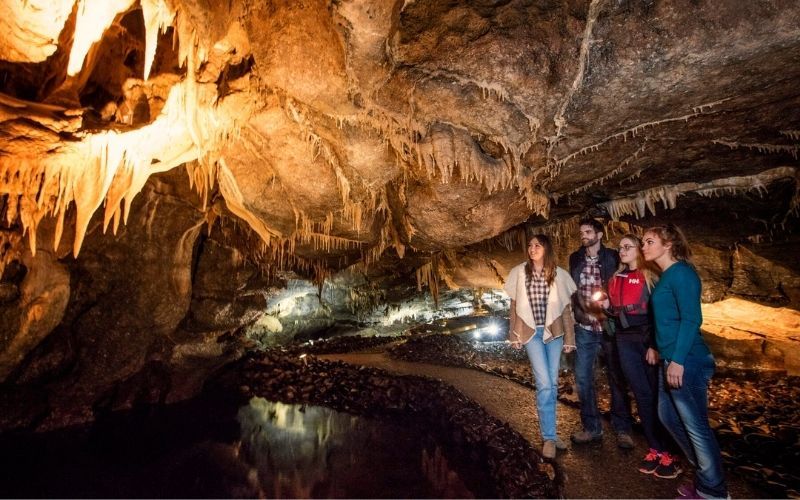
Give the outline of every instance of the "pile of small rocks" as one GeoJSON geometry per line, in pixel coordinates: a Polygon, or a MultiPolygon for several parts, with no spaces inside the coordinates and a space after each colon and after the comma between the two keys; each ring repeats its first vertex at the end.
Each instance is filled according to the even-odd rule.
{"type": "Polygon", "coordinates": [[[283,351],[269,351],[247,357],[229,369],[228,373],[218,379],[217,384],[238,384],[242,397],[260,396],[270,400],[291,403],[321,405],[354,414],[377,417],[398,417],[418,419],[438,437],[444,445],[461,449],[475,460],[488,465],[489,475],[494,480],[497,497],[563,497],[563,478],[552,464],[543,460],[524,438],[507,424],[492,417],[479,406],[448,385],[424,377],[395,376],[378,369],[352,366],[341,362],[321,360],[307,353],[303,357],[283,351]]]}

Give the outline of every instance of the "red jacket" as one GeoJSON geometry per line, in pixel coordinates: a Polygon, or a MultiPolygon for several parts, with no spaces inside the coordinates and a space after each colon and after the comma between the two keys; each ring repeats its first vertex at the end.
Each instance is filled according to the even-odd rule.
{"type": "Polygon", "coordinates": [[[608,294],[611,305],[611,312],[617,322],[617,327],[625,329],[625,323],[631,326],[641,326],[649,323],[649,304],[650,294],[644,274],[638,270],[631,271],[623,270],[613,276],[609,283],[608,294]],[[619,323],[623,316],[626,320],[619,323]]]}

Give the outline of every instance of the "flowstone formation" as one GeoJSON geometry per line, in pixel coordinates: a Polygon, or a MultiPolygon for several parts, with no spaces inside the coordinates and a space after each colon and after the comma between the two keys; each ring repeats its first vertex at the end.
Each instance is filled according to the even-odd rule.
{"type": "Polygon", "coordinates": [[[499,286],[510,268],[521,260],[525,230],[554,235],[562,261],[573,246],[577,219],[586,213],[613,222],[609,245],[624,231],[667,220],[682,224],[696,246],[708,302],[734,295],[772,305],[800,308],[800,263],[796,251],[800,209],[800,90],[800,6],[794,1],[741,2],[525,1],[343,0],[202,2],[195,0],[0,0],[0,382],[11,384],[10,400],[38,401],[36,418],[6,413],[6,425],[56,426],[91,418],[91,403],[113,408],[189,397],[218,365],[236,357],[259,335],[309,330],[284,324],[273,306],[287,294],[287,284],[301,278],[336,300],[310,312],[321,329],[346,316],[355,323],[371,323],[381,311],[386,319],[419,292],[430,293],[429,308],[451,299],[456,304],[499,286]],[[55,418],[51,409],[86,403],[55,418]]]}

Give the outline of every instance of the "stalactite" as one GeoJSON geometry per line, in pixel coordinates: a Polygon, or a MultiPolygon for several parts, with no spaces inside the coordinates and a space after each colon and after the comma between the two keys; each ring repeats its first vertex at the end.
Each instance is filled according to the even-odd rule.
{"type": "Polygon", "coordinates": [[[111,25],[117,15],[127,10],[133,5],[135,0],[77,0],[78,4],[74,38],[71,49],[66,73],[71,76],[77,75],[82,69],[84,61],[92,46],[100,40],[105,32],[111,25]]]}
{"type": "Polygon", "coordinates": [[[11,230],[6,230],[0,229],[0,278],[2,278],[6,267],[13,261],[22,259],[22,250],[23,246],[22,237],[18,232],[11,230]]]}
{"type": "Polygon", "coordinates": [[[224,158],[219,158],[217,165],[217,179],[221,193],[229,210],[243,220],[247,222],[252,229],[258,234],[268,246],[272,237],[280,238],[281,234],[277,231],[266,226],[261,219],[256,216],[246,208],[243,195],[239,189],[234,176],[226,164],[224,158]]]}
{"type": "Polygon", "coordinates": [[[302,243],[310,243],[315,250],[321,250],[327,253],[338,250],[347,250],[359,247],[365,243],[360,241],[346,238],[317,233],[304,233],[296,235],[296,241],[302,243]]]}
{"type": "MultiPolygon", "coordinates": [[[[579,216],[574,216],[560,221],[537,226],[530,227],[528,232],[529,234],[540,233],[546,234],[552,239],[554,244],[558,245],[563,241],[578,233],[578,223],[581,217],[579,216]]],[[[523,248],[528,242],[523,243],[523,248]]]]}
{"type": "Polygon", "coordinates": [[[301,113],[297,104],[287,98],[285,102],[287,114],[301,129],[304,136],[312,150],[312,161],[319,156],[332,168],[336,176],[343,204],[350,203],[350,182],[344,173],[337,156],[332,149],[319,135],[315,133],[311,124],[307,118],[301,113]]]}
{"type": "Polygon", "coordinates": [[[438,307],[439,291],[438,260],[438,256],[434,254],[431,261],[418,268],[416,272],[417,290],[421,292],[424,285],[427,286],[434,300],[436,307],[438,307]]]}
{"type": "Polygon", "coordinates": [[[632,215],[638,218],[644,217],[648,209],[654,216],[656,212],[655,203],[661,201],[665,209],[672,209],[676,206],[678,196],[691,192],[703,196],[712,197],[757,191],[762,197],[766,190],[766,184],[781,178],[795,178],[797,169],[790,167],[780,167],[749,176],[740,176],[718,179],[702,183],[690,182],[669,186],[662,186],[641,191],[631,196],[617,199],[599,204],[607,210],[612,219],[616,220],[625,215],[632,215]]]}
{"type": "Polygon", "coordinates": [[[165,0],[141,0],[142,13],[146,32],[145,43],[144,73],[143,79],[148,80],[151,70],[153,61],[155,57],[159,34],[164,33],[168,27],[172,26],[176,13],[165,0]]]}
{"type": "MultiPolygon", "coordinates": [[[[68,206],[74,202],[76,209],[76,230],[72,254],[78,255],[91,215],[105,202],[103,226],[105,231],[112,219],[115,233],[121,221],[126,223],[133,199],[141,190],[150,176],[198,159],[190,174],[194,184],[207,201],[207,193],[214,183],[214,176],[221,173],[225,177],[224,194],[230,196],[229,206],[255,225],[264,236],[271,232],[258,225],[241,202],[241,196],[228,169],[217,169],[219,153],[238,129],[238,120],[247,120],[252,106],[234,95],[220,102],[215,84],[197,84],[195,77],[197,67],[205,59],[188,24],[178,16],[176,20],[179,26],[181,57],[187,66],[187,74],[182,83],[172,86],[159,116],[153,122],[137,129],[120,132],[113,130],[98,132],[73,131],[78,141],[62,142],[58,148],[43,155],[21,158],[0,157],[0,173],[16,181],[0,186],[0,194],[16,192],[36,193],[36,203],[17,202],[19,218],[35,252],[36,228],[44,214],[57,217],[54,247],[58,247],[68,206]]],[[[30,104],[33,109],[68,117],[69,110],[60,111],[51,106],[30,104]]],[[[110,12],[122,4],[109,4],[103,12],[110,12]]],[[[14,103],[17,109],[24,104],[14,103]]],[[[54,128],[59,123],[52,120],[54,128]]],[[[160,17],[162,24],[167,17],[160,17]]]]}
{"type": "Polygon", "coordinates": [[[788,137],[793,140],[800,140],[800,130],[782,130],[779,132],[783,135],[788,137]]]}
{"type": "Polygon", "coordinates": [[[796,161],[798,158],[798,153],[800,150],[800,145],[784,145],[760,143],[743,143],[722,139],[717,139],[712,141],[712,143],[728,146],[731,149],[744,148],[757,151],[764,154],[771,154],[790,153],[796,161]]]}
{"type": "Polygon", "coordinates": [[[692,107],[692,112],[679,116],[645,122],[636,125],[619,132],[607,136],[595,143],[581,148],[560,159],[555,159],[554,167],[561,170],[570,160],[579,155],[583,155],[597,150],[608,142],[613,140],[620,139],[627,140],[628,135],[635,137],[642,131],[648,128],[663,124],[684,121],[700,116],[708,114],[717,106],[731,99],[730,97],[702,104],[692,107]]]}
{"type": "Polygon", "coordinates": [[[484,99],[493,98],[501,102],[509,100],[509,94],[499,82],[489,82],[482,80],[477,80],[473,78],[467,77],[455,72],[442,69],[427,69],[418,65],[414,70],[423,74],[429,79],[445,79],[450,80],[463,87],[472,86],[477,87],[484,99]]]}
{"type": "Polygon", "coordinates": [[[592,187],[598,185],[603,185],[604,182],[621,173],[623,169],[639,156],[640,153],[644,151],[646,147],[646,143],[643,144],[633,153],[620,162],[615,168],[603,175],[594,179],[588,183],[581,186],[566,193],[567,196],[580,193],[586,191],[592,187]]]}

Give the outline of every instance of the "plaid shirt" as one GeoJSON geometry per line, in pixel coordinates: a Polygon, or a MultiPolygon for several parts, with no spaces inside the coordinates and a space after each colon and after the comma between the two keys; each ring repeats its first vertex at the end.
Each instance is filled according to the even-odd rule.
{"type": "MultiPolygon", "coordinates": [[[[602,290],[602,280],[597,256],[592,257],[586,256],[585,264],[580,274],[580,282],[578,286],[581,298],[586,302],[590,301],[593,293],[598,290],[602,290]]],[[[580,326],[595,333],[602,333],[602,324],[592,316],[593,320],[589,325],[580,324],[580,326]]]]}
{"type": "Polygon", "coordinates": [[[526,274],[526,288],[530,305],[532,310],[536,326],[545,326],[546,307],[549,291],[549,286],[544,277],[544,273],[538,274],[533,270],[530,276],[526,274]]]}

